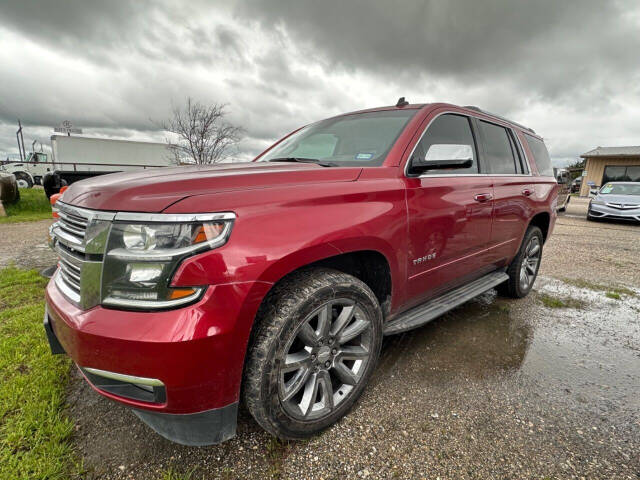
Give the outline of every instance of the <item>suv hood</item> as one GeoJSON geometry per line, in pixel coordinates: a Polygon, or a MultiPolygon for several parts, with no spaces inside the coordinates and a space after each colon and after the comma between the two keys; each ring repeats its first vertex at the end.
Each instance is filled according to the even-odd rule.
{"type": "Polygon", "coordinates": [[[274,162],[248,162],[243,163],[165,168],[104,175],[77,182],[70,186],[61,197],[61,201],[84,208],[100,210],[145,212],[160,212],[179,200],[195,195],[241,190],[271,188],[283,185],[297,185],[327,182],[339,182],[356,181],[362,169],[358,167],[324,167],[314,164],[274,162]]]}

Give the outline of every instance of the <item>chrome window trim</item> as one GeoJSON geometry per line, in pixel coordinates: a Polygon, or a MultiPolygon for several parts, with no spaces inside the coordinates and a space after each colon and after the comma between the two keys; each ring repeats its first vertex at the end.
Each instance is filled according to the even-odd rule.
{"type": "MultiPolygon", "coordinates": [[[[428,123],[423,130],[407,158],[404,168],[404,174],[406,178],[431,178],[454,177],[485,177],[489,176],[494,177],[532,177],[532,171],[524,149],[522,149],[529,168],[529,174],[494,174],[488,173],[466,174],[434,174],[436,175],[425,174],[414,176],[408,174],[408,171],[411,159],[417,147],[430,126],[434,121],[442,115],[451,114],[464,116],[478,120],[487,121],[488,123],[492,123],[491,121],[468,113],[449,110],[445,110],[435,115],[428,123]]],[[[513,130],[512,126],[506,126],[499,123],[495,123],[496,125],[513,130]]],[[[520,141],[519,137],[513,132],[519,142],[520,141]]],[[[479,143],[479,138],[474,140],[479,143]]],[[[479,159],[475,159],[477,160],[479,166],[479,159]]]]}
{"type": "Polygon", "coordinates": [[[106,371],[89,367],[82,367],[82,369],[90,373],[101,377],[124,382],[138,384],[140,385],[164,387],[164,383],[158,379],[128,375],[114,372],[106,371]]]}

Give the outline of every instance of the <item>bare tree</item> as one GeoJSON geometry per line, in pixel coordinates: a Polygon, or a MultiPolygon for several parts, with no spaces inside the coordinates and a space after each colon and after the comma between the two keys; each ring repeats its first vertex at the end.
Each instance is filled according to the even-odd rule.
{"type": "Polygon", "coordinates": [[[159,125],[166,131],[172,133],[178,138],[174,141],[168,138],[167,142],[174,153],[179,163],[213,164],[227,157],[242,137],[243,129],[232,125],[224,121],[226,104],[217,104],[207,105],[194,101],[189,97],[186,102],[185,108],[173,107],[172,119],[159,125]]]}

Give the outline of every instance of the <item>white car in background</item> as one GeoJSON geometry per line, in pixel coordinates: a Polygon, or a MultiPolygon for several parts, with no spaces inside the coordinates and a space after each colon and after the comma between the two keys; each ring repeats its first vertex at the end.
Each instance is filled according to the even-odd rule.
{"type": "Polygon", "coordinates": [[[640,182],[608,182],[603,186],[591,200],[588,209],[587,216],[587,220],[604,219],[635,221],[640,222],[640,182]]]}

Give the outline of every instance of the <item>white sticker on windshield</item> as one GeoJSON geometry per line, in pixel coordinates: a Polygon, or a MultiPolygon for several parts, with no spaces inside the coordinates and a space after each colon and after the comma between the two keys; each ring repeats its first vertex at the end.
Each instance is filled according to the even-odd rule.
{"type": "Polygon", "coordinates": [[[613,188],[613,185],[609,184],[608,184],[601,188],[601,190],[600,193],[605,194],[607,194],[611,192],[613,188]]]}
{"type": "Polygon", "coordinates": [[[369,160],[373,158],[374,157],[374,153],[370,152],[360,152],[355,155],[355,159],[358,160],[369,160]]]}

